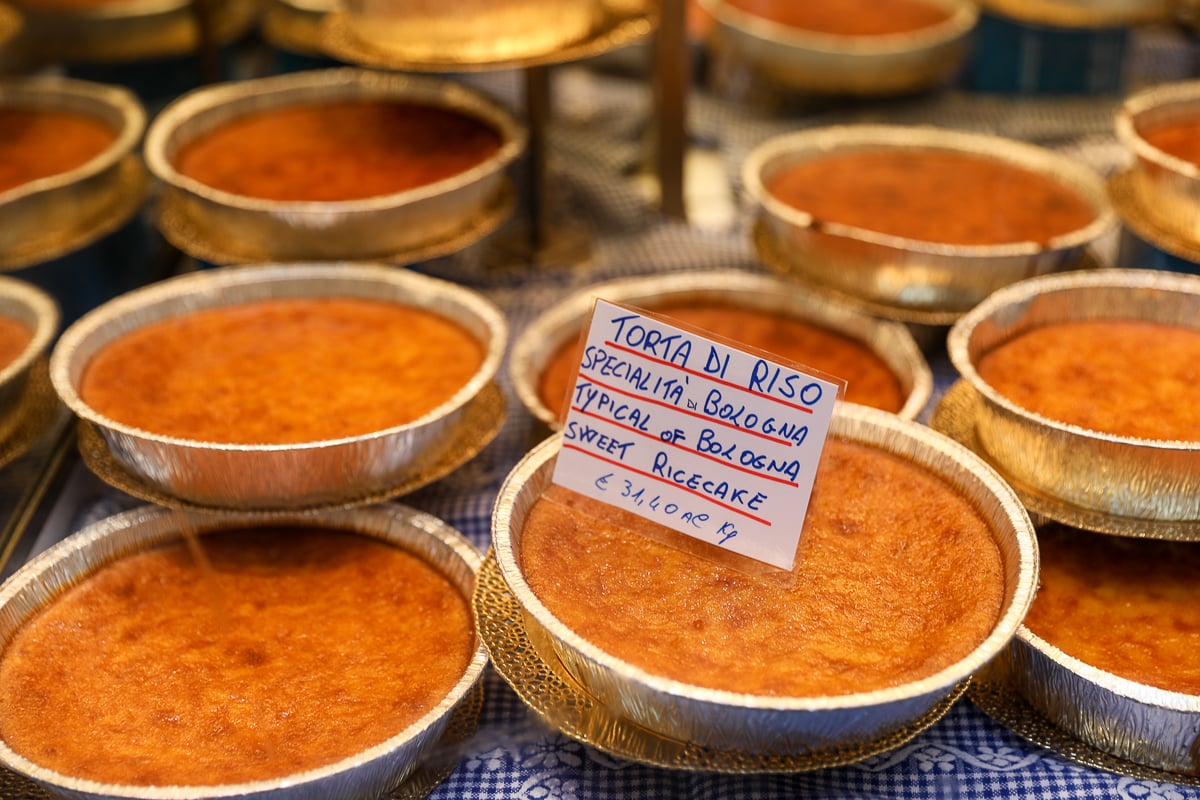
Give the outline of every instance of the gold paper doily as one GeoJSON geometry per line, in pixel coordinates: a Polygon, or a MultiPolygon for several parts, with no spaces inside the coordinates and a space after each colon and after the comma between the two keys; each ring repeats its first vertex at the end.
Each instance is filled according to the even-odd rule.
{"type": "Polygon", "coordinates": [[[1109,197],[1122,222],[1140,239],[1169,254],[1198,265],[1196,270],[1200,270],[1200,244],[1189,242],[1177,232],[1172,231],[1161,225],[1147,214],[1138,199],[1134,187],[1134,170],[1130,169],[1116,175],[1110,179],[1108,186],[1109,197]]]}
{"type": "MultiPolygon", "coordinates": [[[[226,246],[231,243],[215,241],[196,228],[191,218],[182,212],[172,192],[163,192],[154,207],[154,223],[163,236],[175,247],[194,258],[216,265],[251,264],[278,260],[253,252],[239,252],[226,246]]],[[[403,266],[454,254],[474,244],[493,232],[511,216],[515,207],[515,191],[510,180],[506,179],[494,198],[479,212],[473,215],[463,228],[451,236],[410,249],[366,259],[403,266]]]]}
{"type": "MultiPolygon", "coordinates": [[[[891,305],[856,296],[819,282],[795,268],[763,221],[759,220],[754,223],[752,235],[753,245],[760,262],[775,274],[788,279],[819,295],[840,303],[849,305],[873,316],[902,323],[934,327],[947,327],[957,321],[968,309],[957,311],[933,309],[919,309],[891,305]]],[[[1072,271],[1094,269],[1100,266],[1094,254],[1089,250],[1084,250],[1076,260],[1058,271],[1072,271]]]]}
{"type": "Polygon", "coordinates": [[[282,510],[298,512],[362,506],[383,502],[418,490],[449,474],[472,459],[495,438],[505,418],[505,401],[499,386],[490,382],[465,406],[463,419],[446,435],[449,440],[436,454],[413,464],[389,487],[368,492],[348,486],[346,496],[317,505],[280,508],[249,508],[203,505],[172,496],[135,473],[113,456],[99,431],[93,423],[80,420],[78,427],[78,446],[84,464],[105,483],[132,496],[163,507],[199,512],[224,512],[235,510],[242,513],[272,515],[282,510]]]}
{"type": "Polygon", "coordinates": [[[756,753],[707,747],[672,739],[648,730],[616,714],[581,687],[560,662],[543,661],[528,636],[522,608],[504,581],[494,553],[489,552],[478,575],[473,603],[481,635],[497,672],[510,684],[522,701],[549,725],[567,735],[609,754],[644,764],[675,769],[737,773],[769,773],[800,772],[846,765],[897,748],[942,718],[966,690],[969,679],[957,685],[925,715],[902,730],[874,740],[800,754],[756,753]]]}
{"type": "Polygon", "coordinates": [[[976,422],[979,399],[977,392],[964,380],[960,379],[953,384],[935,408],[929,426],[950,437],[974,452],[1000,473],[1016,492],[1019,498],[1037,522],[1039,517],[1091,532],[1127,537],[1179,541],[1200,541],[1200,521],[1152,520],[1122,517],[1076,506],[1046,494],[1006,475],[1002,467],[995,462],[976,437],[976,422]]]}
{"type": "Polygon", "coordinates": [[[1200,777],[1164,771],[1126,760],[1103,751],[1079,740],[1051,722],[1029,704],[1004,678],[993,665],[977,673],[967,693],[968,699],[992,720],[1026,740],[1081,765],[1141,780],[1150,780],[1161,783],[1191,786],[1200,786],[1200,777]]]}
{"type": "Polygon", "coordinates": [[[0,418],[0,467],[4,467],[24,454],[42,438],[65,409],[54,390],[49,377],[47,359],[41,359],[32,365],[24,388],[14,407],[0,418]]]}
{"type": "Polygon", "coordinates": [[[481,60],[448,52],[438,59],[414,59],[401,52],[393,51],[362,40],[351,30],[345,10],[339,9],[329,13],[322,22],[322,50],[328,55],[337,59],[362,66],[412,72],[462,72],[513,69],[572,62],[603,54],[646,38],[656,29],[657,17],[642,6],[632,7],[611,1],[604,3],[599,19],[588,36],[558,49],[526,57],[501,60],[481,60]]]}
{"type": "MultiPolygon", "coordinates": [[[[464,697],[452,713],[442,736],[409,777],[397,787],[382,796],[379,800],[423,800],[452,773],[457,764],[457,755],[462,745],[476,732],[484,698],[483,683],[481,679],[464,697]]],[[[0,800],[53,800],[54,796],[33,781],[0,766],[0,800]]]]}
{"type": "Polygon", "coordinates": [[[0,271],[8,271],[42,263],[82,248],[110,233],[128,221],[144,203],[149,183],[147,174],[138,155],[130,153],[116,166],[117,174],[110,203],[103,213],[82,221],[80,226],[68,231],[60,231],[51,236],[31,237],[17,246],[4,250],[0,255],[0,271]]]}

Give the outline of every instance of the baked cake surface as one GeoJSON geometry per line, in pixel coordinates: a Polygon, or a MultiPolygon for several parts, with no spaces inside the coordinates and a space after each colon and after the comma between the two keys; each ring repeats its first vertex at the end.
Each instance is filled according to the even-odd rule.
{"type": "Polygon", "coordinates": [[[207,442],[255,444],[283,444],[320,441],[362,435],[413,422],[453,397],[479,371],[484,359],[483,345],[459,324],[436,313],[394,303],[351,297],[315,297],[258,301],[197,311],[145,325],[107,344],[85,365],[78,391],[83,401],[101,414],[117,422],[157,434],[207,442]]]}
{"type": "Polygon", "coordinates": [[[1200,547],[1193,543],[1178,543],[1105,536],[1054,526],[1038,530],[1040,558],[1039,589],[1024,624],[1034,633],[1067,654],[1104,671],[1146,685],[1191,695],[1200,695],[1200,547]]]}
{"type": "Polygon", "coordinates": [[[882,36],[914,32],[947,21],[952,15],[949,10],[938,5],[920,0],[828,0],[819,3],[790,0],[726,0],[729,5],[746,13],[786,26],[817,33],[848,36],[882,36]]]}
{"type": "Polygon", "coordinates": [[[1138,127],[1138,134],[1148,143],[1160,150],[1190,163],[1200,165],[1200,116],[1179,119],[1163,123],[1138,127]]]}
{"type": "Polygon", "coordinates": [[[14,362],[25,350],[33,339],[33,331],[19,321],[0,315],[0,371],[14,362]]]}
{"type": "Polygon", "coordinates": [[[919,241],[961,245],[992,245],[1025,242],[1046,243],[1054,238],[1085,227],[1097,217],[1093,209],[1076,191],[1050,178],[997,158],[957,151],[915,147],[879,147],[830,152],[789,165],[763,181],[768,192],[782,202],[808,213],[821,222],[833,222],[919,241]]]}
{"type": "Polygon", "coordinates": [[[998,621],[1007,588],[1002,562],[993,531],[970,502],[935,475],[906,460],[866,445],[829,439],[800,547],[798,577],[792,587],[753,577],[605,522],[600,505],[579,495],[564,493],[567,503],[544,496],[533,506],[516,542],[520,567],[532,591],[566,627],[602,650],[648,672],[697,686],[759,695],[804,697],[847,694],[896,686],[932,675],[972,653],[998,621]]]}
{"type": "Polygon", "coordinates": [[[501,135],[482,120],[451,109],[405,102],[369,101],[346,101],[292,106],[244,115],[184,144],[173,160],[177,171],[208,186],[234,194],[275,201],[347,201],[402,192],[458,175],[484,162],[501,148],[501,135]]]}
{"type": "Polygon", "coordinates": [[[69,172],[82,166],[109,148],[117,140],[117,132],[103,121],[87,114],[46,109],[0,108],[0,191],[6,191],[36,180],[69,172]]]}
{"type": "Polygon", "coordinates": [[[1200,441],[1200,403],[1196,403],[1196,388],[1200,383],[1200,330],[1139,320],[1106,319],[1048,324],[1026,331],[983,354],[975,364],[979,376],[996,391],[1023,408],[1047,418],[1107,434],[1158,440],[1200,441]]]}
{"type": "Polygon", "coordinates": [[[141,785],[212,785],[270,779],[334,763],[395,736],[434,707],[460,679],[474,654],[476,640],[468,601],[443,575],[420,557],[374,538],[320,528],[265,528],[204,535],[199,539],[211,568],[199,564],[186,544],[178,542],[119,559],[59,595],[18,630],[0,658],[0,735],[12,749],[39,765],[67,775],[111,783],[141,785]]]}
{"type": "MultiPolygon", "coordinates": [[[[792,317],[725,304],[668,304],[651,308],[653,312],[847,380],[847,400],[893,412],[900,411],[905,401],[899,379],[878,354],[862,343],[831,330],[792,317]]],[[[578,339],[572,339],[560,348],[548,361],[539,378],[539,398],[547,409],[560,409],[577,372],[582,353],[578,339]]]]}

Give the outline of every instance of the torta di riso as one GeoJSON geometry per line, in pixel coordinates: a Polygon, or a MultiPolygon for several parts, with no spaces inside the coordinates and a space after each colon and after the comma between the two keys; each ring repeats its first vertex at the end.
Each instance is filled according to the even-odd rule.
{"type": "Polygon", "coordinates": [[[198,561],[193,549],[180,540],[119,558],[95,571],[48,602],[16,631],[0,659],[0,735],[11,749],[37,765],[70,777],[131,786],[190,786],[243,783],[278,778],[336,763],[391,739],[434,708],[462,678],[475,653],[476,636],[467,599],[438,569],[416,554],[376,538],[344,530],[315,527],[266,527],[201,534],[205,562],[198,561]]]}
{"type": "Polygon", "coordinates": [[[970,655],[997,625],[1006,593],[1005,572],[995,533],[972,502],[940,477],[913,462],[870,445],[832,437],[827,441],[798,556],[797,580],[791,585],[765,580],[672,547],[615,523],[592,500],[568,492],[543,495],[530,510],[516,543],[520,568],[532,592],[567,628],[605,652],[648,673],[704,688],[777,697],[837,696],[894,687],[930,676],[970,655]]]}

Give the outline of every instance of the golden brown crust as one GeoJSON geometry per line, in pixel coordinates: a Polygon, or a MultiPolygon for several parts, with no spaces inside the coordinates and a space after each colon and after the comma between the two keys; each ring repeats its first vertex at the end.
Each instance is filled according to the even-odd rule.
{"type": "Polygon", "coordinates": [[[467,599],[442,575],[418,557],[369,537],[317,529],[258,529],[206,535],[201,539],[213,571],[201,570],[181,543],[120,559],[64,593],[17,632],[0,663],[0,733],[9,746],[32,761],[66,775],[113,783],[144,785],[237,783],[281,776],[335,762],[389,739],[430,710],[457,683],[474,654],[475,637],[467,599]]]}
{"type": "Polygon", "coordinates": [[[939,24],[951,18],[951,12],[946,8],[920,0],[827,0],[817,3],[788,0],[728,0],[730,5],[752,15],[801,30],[840,36],[882,36],[913,32],[939,24]]]}
{"type": "Polygon", "coordinates": [[[483,346],[457,323],[431,312],[392,303],[345,297],[261,301],[185,314],[142,327],[105,346],[87,363],[80,384],[81,399],[96,411],[121,423],[154,433],[207,442],[265,444],[311,442],[366,434],[415,421],[451,398],[477,373],[483,361],[483,346]]]}
{"type": "Polygon", "coordinates": [[[0,316],[0,370],[4,369],[21,355],[29,345],[33,337],[33,331],[23,324],[10,318],[0,316]]]}
{"type": "Polygon", "coordinates": [[[1089,225],[1096,213],[1076,191],[1048,177],[995,158],[963,152],[925,148],[882,148],[829,153],[793,164],[766,181],[768,191],[777,198],[825,223],[833,222],[918,241],[965,245],[989,245],[1028,242],[1042,243],[1089,225]]]}
{"type": "Polygon", "coordinates": [[[571,630],[607,652],[649,672],[698,686],[762,695],[789,696],[839,695],[894,686],[931,675],[971,653],[996,625],[1005,592],[1003,565],[992,531],[971,503],[935,476],[905,460],[863,445],[830,439],[802,540],[797,581],[790,587],[755,578],[602,522],[599,507],[576,495],[570,506],[543,498],[532,508],[519,541],[521,567],[534,593],[571,630]]]}
{"type": "Polygon", "coordinates": [[[116,141],[117,132],[101,120],[82,114],[64,111],[7,108],[0,110],[0,191],[6,191],[37,179],[65,173],[80,167],[103,152],[116,141]]]}
{"type": "Polygon", "coordinates": [[[1050,324],[1031,329],[982,355],[975,366],[982,380],[1016,404],[1046,418],[1113,435],[1160,440],[1200,441],[1200,403],[1195,402],[1196,387],[1200,384],[1200,330],[1141,321],[1111,319],[1050,324]]]}
{"type": "Polygon", "coordinates": [[[1103,536],[1056,526],[1038,531],[1040,558],[1040,586],[1025,624],[1030,630],[1064,652],[1092,666],[1142,684],[1191,695],[1200,695],[1200,547],[1191,543],[1176,543],[1103,536]]]}
{"type": "Polygon", "coordinates": [[[501,148],[500,134],[481,120],[448,109],[402,102],[346,102],[300,105],[245,115],[183,146],[175,162],[179,172],[213,188],[240,195],[280,201],[343,201],[397,193],[457,175],[485,161],[501,148]]]}

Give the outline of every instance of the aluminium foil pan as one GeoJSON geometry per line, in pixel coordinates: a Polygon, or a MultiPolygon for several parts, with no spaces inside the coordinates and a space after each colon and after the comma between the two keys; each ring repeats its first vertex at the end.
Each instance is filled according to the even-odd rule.
{"type": "MultiPolygon", "coordinates": [[[[240,515],[235,513],[191,515],[156,507],[147,506],[104,519],[73,535],[31,560],[0,587],[0,640],[5,646],[19,627],[63,590],[104,565],[157,544],[178,540],[184,531],[194,531],[202,538],[206,532],[233,528],[284,525],[314,526],[354,531],[407,549],[438,569],[469,599],[482,558],[457,531],[433,516],[396,504],[383,504],[368,508],[313,514],[240,515]]],[[[263,800],[313,800],[381,797],[411,773],[442,734],[453,711],[478,682],[486,664],[486,651],[479,640],[473,656],[459,681],[434,708],[399,734],[348,759],[305,772],[251,783],[204,786],[129,786],[106,784],[57,773],[26,760],[0,739],[0,764],[36,782],[56,796],[71,798],[165,800],[241,797],[263,800]]]]}
{"type": "MultiPolygon", "coordinates": [[[[24,17],[24,26],[14,46],[24,61],[34,67],[62,63],[121,63],[193,55],[201,42],[192,5],[186,0],[126,0],[122,2],[74,5],[50,4],[32,0],[17,3],[24,17]]],[[[259,0],[213,0],[209,9],[213,40],[218,46],[230,43],[248,31],[256,22],[259,0]]]]}
{"type": "Polygon", "coordinates": [[[1148,128],[1197,118],[1200,114],[1200,80],[1163,84],[1139,92],[1127,98],[1117,111],[1113,122],[1118,140],[1134,155],[1133,166],[1125,177],[1129,185],[1133,201],[1150,222],[1187,243],[1200,243],[1200,166],[1160,150],[1143,137],[1142,131],[1148,128]]]}
{"type": "Polygon", "coordinates": [[[977,0],[984,11],[1017,20],[1064,28],[1113,28],[1143,24],[1164,23],[1171,21],[1176,3],[1172,0],[977,0]]]}
{"type": "Polygon", "coordinates": [[[480,93],[446,79],[342,68],[305,72],[216,85],[187,94],[164,109],[148,128],[144,149],[147,168],[162,181],[174,207],[196,232],[247,263],[302,260],[370,260],[420,248],[456,234],[482,213],[504,188],[504,170],[523,151],[527,134],[508,111],[480,93]],[[277,201],[240,195],[212,188],[176,171],[174,157],[187,143],[245,115],[293,106],[354,100],[401,101],[437,106],[475,117],[493,128],[501,137],[501,149],[488,159],[459,174],[398,193],[344,201],[277,201]]]}
{"type": "Polygon", "coordinates": [[[690,272],[613,280],[580,290],[544,312],[515,340],[509,359],[509,371],[518,397],[529,412],[544,425],[559,427],[559,413],[545,406],[537,391],[545,366],[561,347],[577,339],[596,297],[649,309],[677,303],[700,302],[727,304],[771,314],[780,314],[827,328],[862,343],[879,355],[898,378],[905,401],[899,415],[912,420],[924,408],[932,393],[932,372],[908,329],[901,324],[881,320],[806,293],[791,283],[771,277],[733,270],[690,272]]]}
{"type": "Polygon", "coordinates": [[[602,0],[512,0],[499,4],[489,0],[459,0],[452,4],[431,3],[426,0],[347,0],[344,4],[348,28],[362,41],[396,55],[417,61],[457,59],[476,62],[503,62],[549,53],[584,38],[590,34],[601,14],[602,0]]]}
{"type": "Polygon", "coordinates": [[[1003,474],[1073,506],[1126,518],[1175,521],[1200,520],[1200,441],[1164,441],[1112,435],[1045,418],[1015,404],[982,380],[974,366],[979,357],[998,345],[1027,330],[1048,323],[1109,318],[1149,321],[1200,329],[1200,277],[1145,270],[1102,270],[1029,279],[1000,291],[959,320],[949,332],[947,346],[952,363],[981,397],[975,429],[979,441],[1003,474]]]}
{"type": "Polygon", "coordinates": [[[0,80],[0,107],[65,112],[88,115],[109,125],[116,133],[116,138],[104,151],[75,169],[21,184],[0,193],[0,206],[5,222],[0,228],[0,269],[16,269],[45,261],[83,247],[124,223],[140,205],[145,191],[145,175],[134,151],[142,137],[146,118],[142,105],[132,93],[121,87],[53,76],[40,76],[0,80]],[[132,184],[135,197],[128,201],[132,184]]]}
{"type": "Polygon", "coordinates": [[[242,509],[301,508],[337,501],[348,496],[387,488],[408,466],[453,441],[452,431],[465,414],[468,403],[495,377],[506,344],[507,328],[502,312],[479,294],[451,283],[377,264],[284,264],[221,269],[167,280],[116,298],[83,317],[62,335],[51,356],[50,373],[56,392],[76,415],[97,427],[113,456],[135,474],[169,495],[203,506],[242,509]],[[445,403],[414,422],[360,436],[301,444],[251,445],[204,442],[159,435],[116,422],[93,410],[78,394],[79,381],[90,358],[105,345],[140,326],[193,311],[259,300],[334,295],[363,297],[419,307],[461,324],[484,345],[484,360],[478,372],[445,403]]]}
{"type": "Polygon", "coordinates": [[[619,716],[653,732],[678,741],[716,748],[775,753],[804,752],[868,742],[912,725],[1005,647],[1028,611],[1036,585],[1037,547],[1033,526],[1012,489],[973,453],[926,427],[874,409],[844,403],[835,410],[830,434],[898,454],[937,474],[972,500],[993,528],[1005,570],[1007,588],[1000,614],[993,631],[963,660],[919,681],[886,689],[824,697],[767,697],[698,687],[650,674],[606,653],[570,630],[541,603],[522,575],[519,558],[522,530],[531,507],[550,482],[560,437],[549,438],[530,452],[511,472],[500,491],[492,519],[493,551],[504,579],[523,610],[532,643],[543,650],[543,659],[558,659],[584,689],[619,716]]]}
{"type": "Polygon", "coordinates": [[[700,0],[701,5],[714,20],[714,37],[741,61],[781,86],[810,93],[879,96],[911,92],[941,84],[953,76],[963,62],[978,15],[977,6],[966,0],[933,0],[935,4],[948,10],[952,16],[939,24],[911,32],[874,36],[837,35],[794,28],[745,12],[722,0],[700,0]]]}
{"type": "Polygon", "coordinates": [[[44,291],[24,281],[0,275],[0,316],[17,321],[32,331],[32,338],[16,359],[4,366],[0,366],[0,420],[19,403],[34,365],[48,350],[57,331],[60,319],[60,311],[54,299],[44,291]]]}
{"type": "Polygon", "coordinates": [[[743,164],[742,179],[769,232],[796,274],[862,300],[907,310],[965,312],[1000,287],[1031,276],[1052,272],[1069,266],[1086,247],[1114,227],[1117,221],[1102,179],[1082,163],[1044,148],[995,136],[928,127],[861,124],[818,128],[772,137],[753,150],[743,164]],[[1048,177],[1076,191],[1095,211],[1091,223],[1044,243],[1025,242],[985,245],[956,245],[910,239],[820,219],[779,200],[766,189],[766,183],[781,169],[834,152],[887,148],[952,150],[997,159],[1048,177]]]}
{"type": "Polygon", "coordinates": [[[1058,727],[1098,749],[1135,763],[1188,775],[1200,775],[1200,697],[1156,688],[1103,671],[1071,656],[1022,626],[1006,650],[997,658],[996,665],[1010,684],[1036,709],[1058,727]]]}

